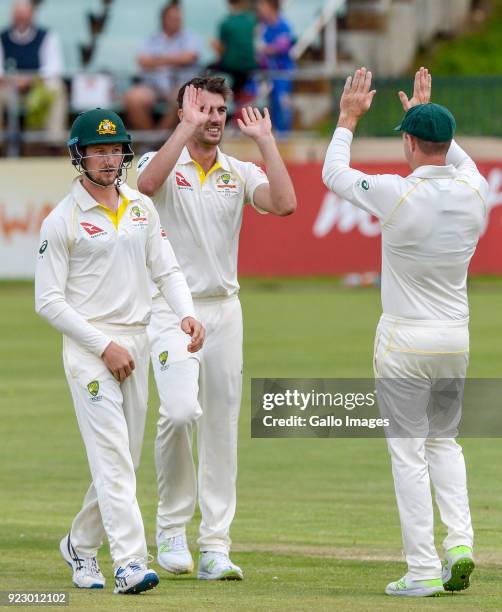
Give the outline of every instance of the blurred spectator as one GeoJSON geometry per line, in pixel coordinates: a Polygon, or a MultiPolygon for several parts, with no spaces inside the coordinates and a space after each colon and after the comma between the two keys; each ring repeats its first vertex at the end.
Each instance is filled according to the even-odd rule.
{"type": "Polygon", "coordinates": [[[55,33],[38,27],[34,24],[33,5],[27,0],[18,0],[14,5],[11,26],[0,34],[0,122],[3,122],[5,108],[17,93],[20,97],[20,104],[26,115],[25,124],[28,129],[45,128],[51,141],[61,141],[66,137],[67,93],[62,79],[63,67],[63,58],[59,40],[55,33]]]}
{"type": "Polygon", "coordinates": [[[294,41],[290,26],[280,14],[280,0],[257,0],[257,13],[260,21],[257,50],[258,54],[258,61],[260,68],[276,73],[284,71],[284,76],[273,74],[271,80],[270,107],[273,126],[279,132],[287,132],[291,129],[293,118],[293,111],[291,99],[292,82],[287,73],[291,72],[295,65],[290,53],[294,41]]]}
{"type": "Polygon", "coordinates": [[[232,87],[237,105],[243,101],[244,90],[252,72],[257,68],[256,63],[254,45],[255,28],[257,23],[255,14],[250,8],[249,2],[245,0],[228,0],[230,14],[222,21],[219,27],[219,38],[211,44],[219,56],[219,60],[208,67],[210,70],[224,72],[232,78],[232,87]]]}
{"type": "Polygon", "coordinates": [[[160,102],[166,103],[166,109],[157,127],[166,129],[175,126],[178,120],[176,98],[179,87],[194,76],[197,70],[197,63],[201,50],[201,42],[197,36],[183,29],[181,8],[178,1],[172,0],[161,12],[161,31],[153,35],[145,41],[138,58],[138,64],[142,70],[140,83],[132,87],[125,95],[124,101],[128,118],[128,127],[135,129],[155,129],[153,110],[156,104],[160,102]]]}

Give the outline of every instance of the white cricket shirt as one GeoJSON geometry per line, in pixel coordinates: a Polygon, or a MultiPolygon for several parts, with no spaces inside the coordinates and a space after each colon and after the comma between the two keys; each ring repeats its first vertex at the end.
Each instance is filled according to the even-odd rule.
{"type": "Polygon", "coordinates": [[[150,278],[155,282],[178,317],[195,316],[190,292],[171,248],[161,228],[158,214],[150,199],[125,185],[120,186],[120,205],[115,213],[97,203],[76,178],[69,195],[62,200],[43,222],[35,278],[36,311],[56,328],[92,352],[100,356],[111,340],[106,332],[112,334],[113,330],[130,326],[145,326],[149,323],[151,308],[150,278]]]}
{"type": "MultiPolygon", "coordinates": [[[[244,203],[250,203],[254,206],[253,194],[257,187],[268,182],[265,173],[253,163],[241,161],[223,154],[218,148],[217,161],[207,174],[190,158],[189,150],[185,147],[174,169],[153,198],[162,222],[192,293],[195,298],[225,296],[236,294],[240,288],[237,279],[238,240],[242,221],[244,203]]],[[[156,153],[147,153],[138,162],[138,174],[143,171],[156,153]]]]}
{"type": "Polygon", "coordinates": [[[446,166],[421,166],[404,178],[397,175],[368,175],[350,168],[350,147],[353,135],[349,129],[337,128],[327,152],[323,170],[323,180],[327,187],[341,197],[379,218],[382,231],[382,280],[381,293],[383,312],[397,317],[427,320],[466,319],[469,313],[466,286],[468,266],[485,223],[488,185],[471,158],[454,142],[450,148],[446,166]]]}

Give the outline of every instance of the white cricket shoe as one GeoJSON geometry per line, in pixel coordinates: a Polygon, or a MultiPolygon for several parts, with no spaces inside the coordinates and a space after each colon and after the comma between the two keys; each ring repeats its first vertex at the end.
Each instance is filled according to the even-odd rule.
{"type": "Polygon", "coordinates": [[[194,563],[190,551],[189,551],[185,534],[179,534],[179,535],[162,539],[158,544],[158,562],[161,567],[171,573],[176,574],[184,574],[191,573],[194,568],[194,563]]]}
{"type": "Polygon", "coordinates": [[[198,579],[205,580],[243,580],[243,572],[237,565],[233,564],[229,558],[228,554],[208,551],[209,552],[201,552],[199,559],[198,572],[198,579]]]}
{"type": "Polygon", "coordinates": [[[144,562],[136,561],[132,561],[123,567],[119,567],[115,573],[115,586],[114,593],[119,594],[137,594],[147,590],[153,589],[160,582],[157,573],[153,570],[148,568],[144,562]]]}
{"type": "Polygon", "coordinates": [[[413,580],[406,576],[397,581],[389,583],[384,591],[388,595],[397,596],[420,597],[425,597],[438,596],[444,592],[443,582],[440,578],[436,579],[420,580],[413,580]]]}
{"type": "Polygon", "coordinates": [[[72,570],[73,574],[72,580],[74,585],[79,588],[96,589],[103,589],[105,584],[105,579],[99,568],[96,556],[85,558],[79,557],[71,543],[70,534],[67,534],[60,542],[60,551],[63,558],[72,570]]]}
{"type": "Polygon", "coordinates": [[[443,564],[443,573],[442,578],[444,587],[446,591],[458,591],[467,589],[470,584],[470,576],[475,568],[475,564],[473,558],[472,550],[469,546],[461,545],[449,549],[446,554],[446,558],[443,564]]]}

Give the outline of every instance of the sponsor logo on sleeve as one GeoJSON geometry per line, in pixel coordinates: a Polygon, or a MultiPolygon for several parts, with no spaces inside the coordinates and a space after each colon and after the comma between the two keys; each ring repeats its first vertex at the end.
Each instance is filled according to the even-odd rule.
{"type": "Polygon", "coordinates": [[[149,156],[146,156],[139,161],[137,169],[139,170],[148,162],[150,158],[149,156]]]}
{"type": "Polygon", "coordinates": [[[45,252],[48,246],[48,240],[44,240],[41,244],[38,252],[39,252],[40,255],[43,255],[45,252]]]}

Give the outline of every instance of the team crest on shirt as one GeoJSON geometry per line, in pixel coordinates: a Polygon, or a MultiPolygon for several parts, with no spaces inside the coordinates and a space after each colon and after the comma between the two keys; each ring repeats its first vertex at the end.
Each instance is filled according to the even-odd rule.
{"type": "Polygon", "coordinates": [[[162,351],[159,355],[159,361],[161,365],[161,371],[166,371],[169,367],[168,363],[167,365],[168,359],[168,351],[162,351]]]}
{"type": "Polygon", "coordinates": [[[108,119],[105,119],[100,122],[98,127],[97,130],[98,134],[103,135],[116,135],[117,131],[116,130],[116,126],[112,121],[108,119]]]}
{"type": "Polygon", "coordinates": [[[176,183],[178,190],[188,190],[193,191],[193,187],[192,186],[189,182],[183,175],[181,172],[177,171],[176,170],[175,175],[176,183]]]}
{"type": "Polygon", "coordinates": [[[135,226],[143,226],[148,224],[148,220],[146,212],[138,205],[133,205],[130,210],[130,218],[135,226]]]}
{"type": "Polygon", "coordinates": [[[91,238],[95,238],[99,236],[106,235],[107,233],[106,231],[99,227],[89,222],[88,222],[82,221],[84,222],[80,222],[80,225],[91,238]]]}
{"type": "Polygon", "coordinates": [[[225,172],[219,176],[216,182],[216,188],[219,195],[228,196],[238,194],[240,191],[240,186],[237,178],[230,173],[225,172]]]}

